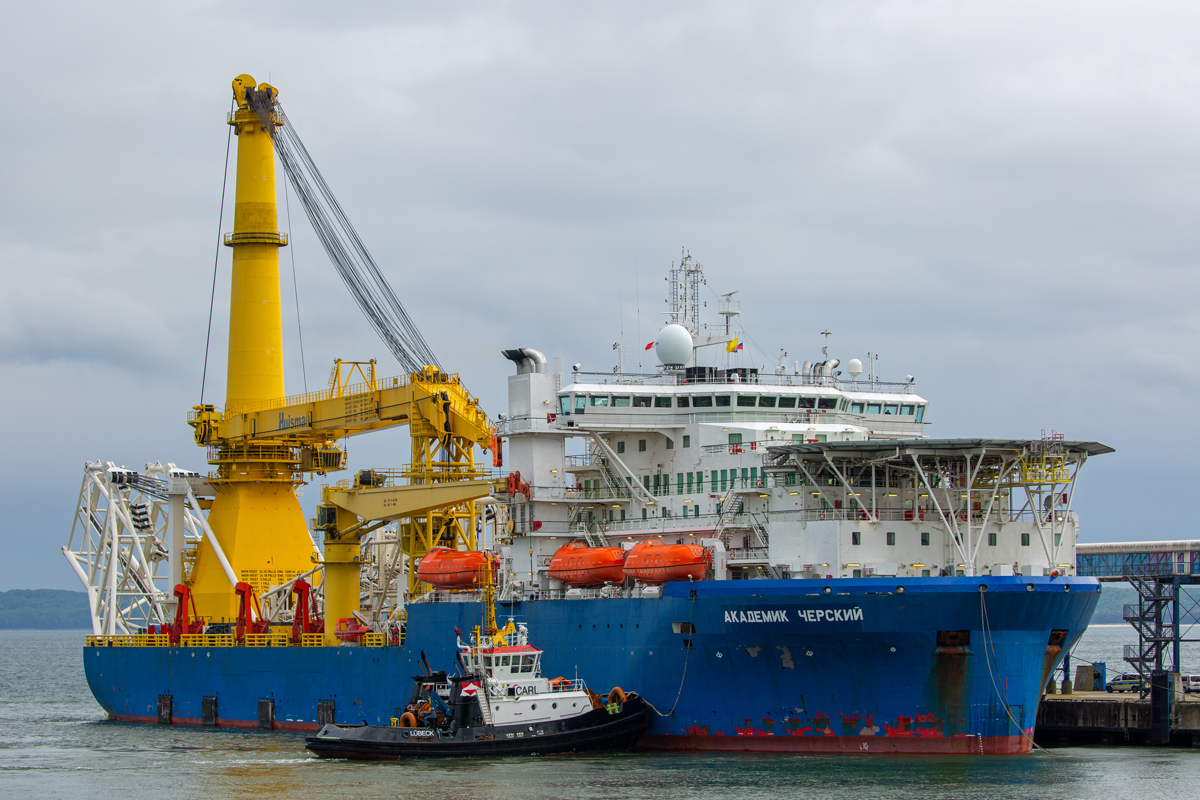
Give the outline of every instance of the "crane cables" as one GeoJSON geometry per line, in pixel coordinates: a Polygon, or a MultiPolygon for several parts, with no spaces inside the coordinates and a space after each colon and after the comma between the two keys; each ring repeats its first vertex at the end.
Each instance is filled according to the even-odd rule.
{"type": "Polygon", "coordinates": [[[245,98],[264,129],[271,134],[275,150],[291,184],[327,254],[365,316],[404,370],[410,373],[419,372],[425,365],[441,367],[428,344],[404,308],[354,228],[283,111],[270,92],[247,89],[245,98]]]}

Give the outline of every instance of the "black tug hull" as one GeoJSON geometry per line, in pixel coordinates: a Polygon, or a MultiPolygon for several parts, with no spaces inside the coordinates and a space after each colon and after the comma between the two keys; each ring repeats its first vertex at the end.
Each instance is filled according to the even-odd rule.
{"type": "Polygon", "coordinates": [[[452,734],[425,728],[326,725],[315,736],[306,737],[306,747],[319,757],[370,760],[564,754],[626,750],[631,748],[652,724],[652,710],[644,700],[636,695],[630,695],[617,714],[610,714],[604,709],[595,709],[578,717],[556,722],[463,728],[452,734]]]}

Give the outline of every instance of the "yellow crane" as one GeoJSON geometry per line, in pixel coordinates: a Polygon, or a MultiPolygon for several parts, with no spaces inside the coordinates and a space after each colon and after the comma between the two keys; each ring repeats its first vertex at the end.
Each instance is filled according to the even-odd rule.
{"type": "MultiPolygon", "coordinates": [[[[276,129],[286,124],[273,87],[242,74],[232,82],[237,108],[228,119],[238,140],[233,231],[223,238],[233,250],[226,400],[223,412],[210,405],[196,405],[188,416],[197,444],[207,448],[216,493],[207,519],[221,552],[206,539],[199,548],[189,575],[198,614],[216,622],[236,619],[236,596],[220,559],[224,558],[239,579],[261,591],[284,584],[312,568],[316,555],[295,490],[304,473],[324,474],[345,468],[345,437],[407,424],[412,444],[412,461],[400,471],[365,471],[324,491],[316,525],[324,534],[323,574],[327,644],[335,644],[335,623],[359,608],[360,537],[384,524],[399,519],[404,553],[414,562],[436,545],[475,549],[476,500],[499,490],[503,482],[490,479],[491,471],[475,462],[475,448],[499,450],[492,423],[456,375],[430,364],[403,376],[378,379],[374,362],[335,362],[327,389],[289,397],[284,395],[279,252],[288,239],[278,231],[275,184],[276,129]]],[[[409,570],[409,591],[417,589],[415,570],[409,570]]]]}

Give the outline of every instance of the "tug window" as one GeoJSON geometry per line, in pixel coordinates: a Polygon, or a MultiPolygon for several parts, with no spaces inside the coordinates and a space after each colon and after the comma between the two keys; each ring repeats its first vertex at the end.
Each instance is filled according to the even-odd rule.
{"type": "Polygon", "coordinates": [[[796,408],[796,398],[792,396],[784,396],[779,398],[778,407],[783,408],[796,408]]]}
{"type": "Polygon", "coordinates": [[[574,401],[575,413],[584,413],[586,400],[586,396],[582,395],[576,395],[574,401]]]}
{"type": "Polygon", "coordinates": [[[559,398],[560,404],[560,413],[566,415],[570,413],[570,398],[567,396],[563,396],[559,398]]]}
{"type": "Polygon", "coordinates": [[[605,395],[606,396],[589,396],[589,404],[594,407],[605,407],[609,405],[609,397],[605,395]]]}
{"type": "Polygon", "coordinates": [[[630,407],[630,396],[614,396],[612,404],[615,407],[630,407]]]}

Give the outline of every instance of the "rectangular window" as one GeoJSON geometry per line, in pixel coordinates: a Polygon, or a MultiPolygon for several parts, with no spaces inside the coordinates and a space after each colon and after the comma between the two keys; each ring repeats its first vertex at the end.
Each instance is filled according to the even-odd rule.
{"type": "Polygon", "coordinates": [[[727,491],[728,487],[728,478],[729,470],[720,470],[720,491],[727,491]]]}
{"type": "Polygon", "coordinates": [[[585,410],[586,396],[582,395],[576,395],[574,399],[574,407],[575,413],[580,414],[584,413],[585,410]]]}
{"type": "Polygon", "coordinates": [[[666,450],[674,449],[674,440],[667,436],[666,441],[666,450]]]}
{"type": "Polygon", "coordinates": [[[731,396],[725,395],[716,396],[716,400],[715,405],[718,407],[727,407],[731,406],[731,396]]]}
{"type": "Polygon", "coordinates": [[[930,577],[930,570],[928,569],[923,569],[921,573],[922,577],[930,577]]]}
{"type": "Polygon", "coordinates": [[[700,471],[696,473],[697,483],[697,491],[702,493],[704,490],[704,471],[700,471]]]}
{"type": "Polygon", "coordinates": [[[654,407],[659,408],[671,408],[671,397],[668,395],[663,395],[661,396],[655,396],[654,401],[654,407]]]}
{"type": "Polygon", "coordinates": [[[618,441],[617,446],[617,454],[621,454],[625,453],[625,441],[618,441]]]}
{"type": "Polygon", "coordinates": [[[656,496],[660,494],[660,475],[656,474],[653,477],[653,494],[656,496]]]}
{"type": "Polygon", "coordinates": [[[605,395],[601,396],[589,396],[589,404],[594,407],[605,407],[609,405],[609,397],[605,395]]]}
{"type": "Polygon", "coordinates": [[[784,486],[792,486],[796,485],[797,473],[790,472],[785,474],[784,486]]]}
{"type": "Polygon", "coordinates": [[[857,531],[851,531],[851,542],[852,546],[859,546],[861,543],[861,532],[857,531]]]}
{"type": "Polygon", "coordinates": [[[900,410],[901,415],[911,416],[914,412],[914,406],[910,404],[901,405],[900,410]]]}
{"type": "Polygon", "coordinates": [[[778,405],[779,408],[796,408],[796,398],[793,396],[784,396],[779,398],[778,405]]]}
{"type": "Polygon", "coordinates": [[[642,479],[643,484],[645,489],[649,492],[650,486],[650,475],[644,475],[642,479]]]}
{"type": "Polygon", "coordinates": [[[757,486],[757,468],[750,468],[750,479],[752,484],[757,486]]]}
{"type": "Polygon", "coordinates": [[[560,413],[567,416],[570,412],[570,398],[564,395],[559,398],[560,409],[560,413]]]}
{"type": "Polygon", "coordinates": [[[837,408],[838,398],[820,398],[818,405],[818,409],[834,410],[837,408]]]}
{"type": "Polygon", "coordinates": [[[682,445],[683,448],[690,448],[690,435],[684,435],[682,445]]]}
{"type": "Polygon", "coordinates": [[[1030,533],[1021,533],[1021,546],[1025,547],[1030,546],[1030,533]]]}
{"type": "Polygon", "coordinates": [[[627,510],[623,509],[620,512],[620,517],[621,521],[625,521],[626,517],[626,511],[627,510]]]}
{"type": "Polygon", "coordinates": [[[735,444],[741,444],[743,440],[741,433],[729,433],[728,436],[728,444],[732,445],[735,444]]]}
{"type": "Polygon", "coordinates": [[[776,407],[777,398],[773,396],[763,396],[759,398],[759,407],[765,407],[772,408],[776,407]]]}
{"type": "Polygon", "coordinates": [[[1060,533],[1053,534],[1055,538],[1054,542],[1056,547],[1061,545],[1061,540],[1062,534],[1060,533]]]}
{"type": "Polygon", "coordinates": [[[684,494],[684,473],[677,473],[677,494],[684,494]]]}
{"type": "Polygon", "coordinates": [[[614,396],[612,399],[612,407],[630,407],[630,402],[631,398],[628,396],[614,396]]]}
{"type": "Polygon", "coordinates": [[[862,402],[856,402],[851,403],[850,409],[851,413],[856,413],[860,414],[864,412],[865,404],[862,402]]]}
{"type": "Polygon", "coordinates": [[[883,412],[886,415],[894,415],[898,414],[898,404],[885,404],[883,412]]]}
{"type": "Polygon", "coordinates": [[[689,472],[687,475],[687,493],[693,493],[695,480],[695,473],[689,472]]]}
{"type": "Polygon", "coordinates": [[[677,407],[681,408],[685,408],[689,407],[690,403],[690,398],[685,396],[681,396],[676,398],[676,403],[677,407]]]}
{"type": "Polygon", "coordinates": [[[921,532],[920,537],[920,544],[923,546],[930,546],[930,536],[929,532],[921,532]]]}
{"type": "Polygon", "coordinates": [[[643,520],[647,520],[647,510],[644,506],[641,510],[641,516],[643,520]]]}
{"type": "Polygon", "coordinates": [[[708,408],[713,407],[713,400],[712,396],[695,396],[692,400],[693,406],[697,408],[708,408]]]}
{"type": "Polygon", "coordinates": [[[810,409],[816,407],[816,397],[798,397],[797,407],[810,409]]]}
{"type": "Polygon", "coordinates": [[[650,408],[652,400],[651,396],[633,396],[633,407],[638,408],[650,408]]]}
{"type": "Polygon", "coordinates": [[[755,407],[756,403],[756,399],[754,396],[744,395],[737,395],[737,407],[755,407]]]}
{"type": "Polygon", "coordinates": [[[919,405],[916,410],[916,417],[915,421],[918,423],[922,423],[925,406],[919,405]]]}
{"type": "Polygon", "coordinates": [[[880,414],[883,406],[879,403],[868,403],[866,407],[866,413],[871,414],[880,414]]]}
{"type": "Polygon", "coordinates": [[[994,547],[997,546],[997,542],[998,536],[996,532],[988,533],[988,546],[994,547]]]}
{"type": "Polygon", "coordinates": [[[886,544],[889,546],[894,546],[896,537],[895,532],[890,531],[886,533],[886,544]]]}
{"type": "Polygon", "coordinates": [[[640,439],[638,448],[639,452],[645,452],[647,449],[647,439],[640,439]]]}

